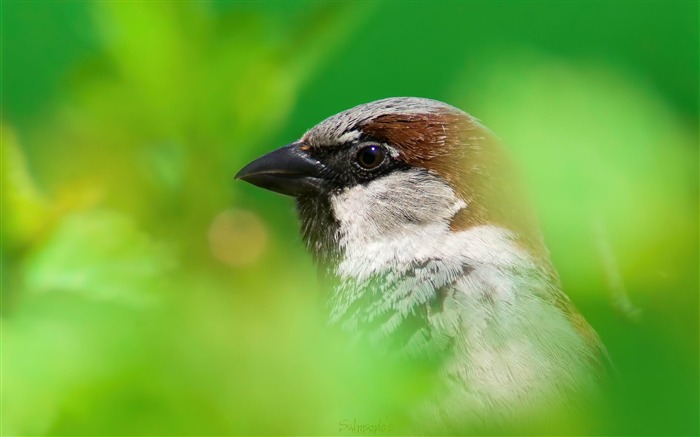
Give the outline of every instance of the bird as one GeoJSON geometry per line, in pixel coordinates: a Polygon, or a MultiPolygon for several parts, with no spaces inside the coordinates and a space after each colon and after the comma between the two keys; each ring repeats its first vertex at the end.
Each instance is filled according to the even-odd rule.
{"type": "Polygon", "coordinates": [[[235,178],[295,199],[302,239],[323,277],[333,284],[327,296],[328,322],[408,359],[434,361],[438,390],[421,404],[421,413],[440,432],[453,432],[461,426],[494,422],[516,423],[520,420],[571,407],[597,391],[606,374],[607,352],[598,335],[564,292],[514,163],[499,138],[476,118],[455,107],[436,100],[414,97],[392,97],[356,106],[325,119],[290,144],[263,155],[242,168],[235,178]]]}

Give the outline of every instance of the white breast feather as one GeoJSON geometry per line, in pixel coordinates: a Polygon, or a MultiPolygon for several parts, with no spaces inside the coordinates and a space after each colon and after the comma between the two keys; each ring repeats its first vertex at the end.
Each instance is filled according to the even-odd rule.
{"type": "Polygon", "coordinates": [[[450,395],[429,407],[439,409],[435,414],[444,415],[446,410],[471,411],[476,415],[493,414],[496,406],[503,407],[498,411],[525,414],[545,404],[557,403],[576,386],[592,383],[586,364],[591,351],[561,311],[540,296],[551,286],[539,273],[535,262],[514,243],[512,232],[501,227],[484,225],[453,233],[449,226],[450,220],[459,209],[470,207],[441,179],[426,172],[410,171],[392,173],[363,186],[359,185],[344,191],[332,199],[333,212],[339,223],[338,239],[344,255],[336,271],[338,277],[361,281],[389,270],[404,271],[417,262],[439,258],[447,271],[462,272],[462,265],[470,265],[471,271],[455,282],[457,297],[451,302],[462,321],[461,338],[457,340],[455,357],[442,368],[449,381],[457,378],[466,382],[462,387],[450,387],[450,395]]]}

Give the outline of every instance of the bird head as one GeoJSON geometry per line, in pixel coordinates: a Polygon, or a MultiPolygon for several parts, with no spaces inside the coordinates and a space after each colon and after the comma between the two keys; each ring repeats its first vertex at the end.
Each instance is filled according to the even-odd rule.
{"type": "Polygon", "coordinates": [[[327,279],[338,280],[327,298],[331,322],[387,351],[394,351],[439,366],[446,391],[454,393],[435,409],[447,420],[463,420],[465,413],[489,417],[518,408],[528,413],[533,403],[557,405],[570,398],[569,391],[593,384],[604,355],[604,349],[595,333],[562,292],[516,175],[497,138],[474,117],[450,105],[424,98],[389,98],[351,108],[319,123],[294,142],[253,161],[240,171],[237,177],[258,186],[296,198],[303,238],[327,279]]]}
{"type": "Polygon", "coordinates": [[[442,226],[457,231],[484,224],[495,224],[516,231],[526,245],[536,248],[529,216],[520,205],[510,167],[496,137],[474,117],[450,105],[430,99],[405,97],[385,99],[357,106],[328,118],[312,128],[298,140],[258,158],[240,170],[236,177],[263,188],[296,198],[305,242],[318,261],[334,261],[345,250],[361,250],[362,245],[383,240],[418,235],[427,227],[442,226]]]}

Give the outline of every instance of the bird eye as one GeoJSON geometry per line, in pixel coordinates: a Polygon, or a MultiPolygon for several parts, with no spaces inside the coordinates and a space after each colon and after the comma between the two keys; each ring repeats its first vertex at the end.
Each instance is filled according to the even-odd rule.
{"type": "Polygon", "coordinates": [[[359,150],[357,157],[357,161],[359,165],[365,169],[373,169],[377,167],[384,161],[385,157],[385,150],[381,146],[373,145],[371,146],[366,146],[359,150]]]}

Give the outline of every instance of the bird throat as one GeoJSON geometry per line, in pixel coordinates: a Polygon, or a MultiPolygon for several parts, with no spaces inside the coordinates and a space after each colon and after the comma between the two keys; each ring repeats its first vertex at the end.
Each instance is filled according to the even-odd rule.
{"type": "MultiPolygon", "coordinates": [[[[330,323],[364,341],[387,351],[399,352],[403,355],[431,362],[451,347],[449,339],[455,337],[455,331],[437,337],[435,330],[436,319],[441,318],[445,302],[455,298],[453,288],[455,280],[471,273],[471,265],[457,263],[446,265],[442,260],[428,257],[394,263],[391,256],[379,266],[373,265],[369,259],[365,260],[355,244],[350,249],[343,241],[346,230],[342,222],[348,218],[341,215],[341,221],[333,214],[338,212],[330,198],[320,196],[296,199],[303,240],[318,266],[321,279],[329,291],[326,300],[330,323]],[[351,270],[367,268],[367,276],[346,272],[348,263],[354,266],[351,270]]],[[[448,219],[441,223],[429,226],[437,232],[449,233],[448,219]]]]}
{"type": "Polygon", "coordinates": [[[324,279],[330,279],[343,256],[341,247],[338,245],[340,224],[333,215],[329,197],[324,196],[298,197],[296,203],[300,223],[302,239],[324,279]]]}

